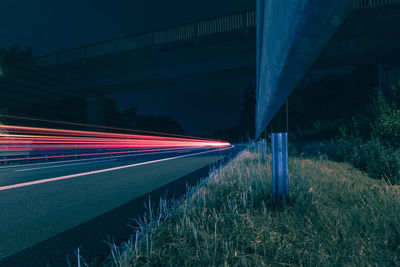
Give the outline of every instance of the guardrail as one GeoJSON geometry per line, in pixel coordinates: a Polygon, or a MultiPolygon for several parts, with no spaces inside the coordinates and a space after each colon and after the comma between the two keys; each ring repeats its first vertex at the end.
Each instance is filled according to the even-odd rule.
{"type": "MultiPolygon", "coordinates": [[[[256,10],[251,10],[243,12],[200,21],[192,23],[158,30],[129,36],[98,43],[71,49],[42,56],[36,58],[38,65],[54,65],[82,60],[93,57],[116,53],[135,49],[160,45],[178,41],[200,38],[233,31],[252,28],[256,26],[256,10]]],[[[355,9],[369,8],[397,3],[400,3],[400,0],[359,0],[356,5],[355,9]]]]}
{"type": "Polygon", "coordinates": [[[53,65],[87,59],[88,58],[141,48],[165,44],[172,42],[199,38],[232,31],[254,28],[256,24],[256,11],[253,10],[205,20],[189,24],[172,27],[145,33],[133,35],[108,41],[80,47],[35,58],[38,64],[43,65],[53,65]]]}

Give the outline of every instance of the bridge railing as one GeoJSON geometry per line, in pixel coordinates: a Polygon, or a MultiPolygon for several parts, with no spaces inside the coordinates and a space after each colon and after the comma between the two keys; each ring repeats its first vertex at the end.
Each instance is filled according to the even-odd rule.
{"type": "Polygon", "coordinates": [[[245,12],[214,18],[193,23],[154,31],[130,36],[76,48],[39,57],[36,58],[39,65],[53,65],[83,60],[88,58],[141,48],[154,46],[179,41],[199,38],[227,32],[245,29],[254,28],[256,24],[256,10],[251,10],[245,12]]]}
{"type": "MultiPolygon", "coordinates": [[[[93,57],[141,48],[165,44],[173,42],[215,35],[216,34],[244,29],[254,28],[256,25],[256,10],[252,10],[243,12],[205,20],[192,23],[149,32],[116,39],[54,53],[36,58],[39,65],[54,65],[82,60],[93,57]]],[[[368,8],[387,5],[396,3],[400,3],[400,0],[359,0],[354,9],[368,8]]]]}
{"type": "Polygon", "coordinates": [[[400,0],[359,0],[357,3],[355,8],[357,9],[364,8],[368,8],[372,7],[383,6],[396,3],[400,3],[400,0]]]}

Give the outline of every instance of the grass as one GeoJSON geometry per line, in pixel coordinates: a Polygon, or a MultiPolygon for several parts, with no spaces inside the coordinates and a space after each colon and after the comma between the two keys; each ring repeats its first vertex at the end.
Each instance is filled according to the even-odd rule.
{"type": "Polygon", "coordinates": [[[400,187],[388,185],[383,181],[372,179],[348,164],[329,161],[294,158],[290,158],[291,197],[289,201],[279,204],[273,202],[271,195],[271,169],[268,157],[266,163],[260,161],[260,155],[254,152],[245,151],[223,169],[216,171],[198,187],[191,190],[183,200],[170,203],[162,199],[158,209],[154,210],[150,202],[147,213],[138,223],[139,227],[132,239],[120,246],[111,245],[111,255],[107,265],[112,266],[286,266],[316,265],[321,266],[387,266],[400,265],[400,187]]]}

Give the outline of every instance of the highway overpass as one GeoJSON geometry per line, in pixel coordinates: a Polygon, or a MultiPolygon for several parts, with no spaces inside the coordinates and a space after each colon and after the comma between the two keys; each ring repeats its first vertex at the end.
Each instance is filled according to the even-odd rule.
{"type": "MultiPolygon", "coordinates": [[[[218,79],[226,89],[237,80],[237,84],[247,81],[247,85],[256,83],[256,10],[248,10],[239,13],[208,19],[174,27],[147,32],[57,52],[35,58],[39,68],[26,75],[25,80],[19,79],[1,93],[1,102],[6,104],[15,103],[31,105],[70,97],[74,95],[83,94],[87,96],[87,122],[94,124],[104,124],[104,119],[102,98],[108,94],[156,89],[171,90],[180,86],[201,83],[207,86],[206,81],[210,81],[210,87],[213,80],[218,79]],[[18,95],[23,93],[27,96],[21,99],[18,95]],[[27,92],[27,87],[32,89],[27,92]],[[96,117],[92,113],[98,113],[96,117]]],[[[325,68],[355,64],[381,64],[381,71],[392,71],[391,62],[395,57],[385,56],[385,51],[395,51],[399,41],[395,38],[399,25],[390,22],[399,19],[399,0],[360,0],[335,34],[322,51],[313,68],[325,68]],[[371,32],[382,37],[371,40],[371,32]],[[383,30],[376,26],[386,24],[383,30]]]]}
{"type": "MultiPolygon", "coordinates": [[[[18,266],[18,262],[32,257],[50,248],[62,240],[69,250],[78,244],[95,236],[101,241],[109,233],[110,223],[117,210],[122,207],[124,215],[118,218],[119,229],[123,228],[131,215],[124,205],[149,193],[171,183],[203,167],[209,169],[209,165],[230,155],[234,148],[222,150],[208,150],[174,151],[144,155],[105,158],[94,160],[81,159],[71,162],[45,163],[32,166],[5,166],[0,169],[0,185],[1,213],[8,215],[2,217],[0,236],[0,258],[5,258],[0,264],[18,266]]],[[[36,59],[41,68],[30,76],[32,89],[42,88],[37,94],[50,94],[54,91],[63,93],[53,95],[56,99],[83,90],[94,107],[101,104],[96,99],[96,95],[133,90],[145,90],[155,87],[171,88],[176,80],[201,75],[202,79],[215,75],[223,75],[227,79],[246,73],[255,79],[256,71],[256,29],[255,10],[241,13],[128,37],[61,52],[36,59]]],[[[278,53],[274,59],[280,64],[273,83],[264,83],[258,95],[258,135],[264,130],[282,104],[317,58],[317,54],[304,43],[304,36],[313,37],[310,42],[320,51],[333,35],[349,8],[347,3],[340,1],[331,1],[332,6],[320,5],[320,14],[313,13],[311,22],[324,21],[326,13],[331,15],[325,23],[330,24],[329,31],[313,35],[311,24],[294,24],[301,28],[284,48],[285,57],[278,53]],[[277,98],[270,100],[271,89],[278,91],[277,98]],[[303,50],[305,57],[298,60],[303,50]]],[[[359,1],[355,11],[347,18],[357,18],[358,14],[389,12],[397,8],[397,1],[382,0],[378,1],[359,1]]],[[[290,25],[279,25],[276,29],[291,35],[290,25]]],[[[281,47],[283,41],[271,38],[266,41],[281,47]]],[[[15,86],[14,94],[18,94],[18,89],[27,85],[20,81],[15,86]]],[[[55,256],[59,259],[66,250],[60,249],[55,256]]],[[[346,42],[344,53],[353,48],[346,42]]],[[[275,66],[267,59],[264,66],[275,66]]],[[[30,104],[42,101],[38,96],[30,104]]],[[[306,5],[311,10],[315,13],[314,6],[306,5]]],[[[340,27],[338,33],[339,38],[343,38],[340,27]]],[[[43,265],[43,257],[36,265],[43,265]]],[[[303,8],[294,9],[292,15],[303,8]]],[[[316,25],[323,30],[325,25],[316,25]]],[[[353,31],[358,31],[358,27],[354,27],[353,31]]],[[[280,32],[275,32],[276,36],[280,36],[280,32]]],[[[346,36],[355,33],[350,31],[346,36]]],[[[329,44],[327,52],[329,59],[329,44]]]]}

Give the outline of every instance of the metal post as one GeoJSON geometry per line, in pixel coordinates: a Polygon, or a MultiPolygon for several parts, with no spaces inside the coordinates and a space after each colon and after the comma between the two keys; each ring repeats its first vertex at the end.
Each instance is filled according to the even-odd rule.
{"type": "Polygon", "coordinates": [[[262,139],[260,142],[261,150],[260,148],[261,154],[262,162],[265,162],[266,160],[267,149],[266,148],[266,139],[262,139]]]}
{"type": "Polygon", "coordinates": [[[280,110],[271,123],[271,128],[272,164],[272,194],[274,199],[279,200],[284,198],[289,197],[289,183],[288,160],[288,106],[287,100],[280,110]]]}

